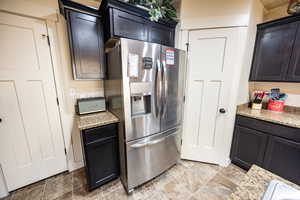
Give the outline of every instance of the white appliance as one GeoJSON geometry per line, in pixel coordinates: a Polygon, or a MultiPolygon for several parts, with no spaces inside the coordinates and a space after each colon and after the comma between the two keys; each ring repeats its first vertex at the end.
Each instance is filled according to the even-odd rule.
{"type": "Polygon", "coordinates": [[[299,200],[300,198],[300,191],[280,181],[276,180],[272,180],[269,184],[267,189],[262,199],[263,200],[299,200]]]}

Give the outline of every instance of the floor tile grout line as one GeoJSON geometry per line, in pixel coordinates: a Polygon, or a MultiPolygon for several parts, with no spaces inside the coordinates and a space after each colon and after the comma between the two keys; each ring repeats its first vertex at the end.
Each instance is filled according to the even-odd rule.
{"type": "Polygon", "coordinates": [[[74,199],[74,171],[70,172],[72,173],[72,182],[71,180],[72,184],[71,197],[72,200],[74,199]]]}
{"type": "MultiPolygon", "coordinates": [[[[167,199],[170,199],[170,196],[164,194],[167,188],[165,186],[170,182],[175,180],[176,189],[170,191],[176,193],[172,195],[174,195],[184,187],[188,189],[187,198],[192,198],[198,192],[201,187],[206,186],[216,177],[219,176],[224,180],[223,184],[230,183],[233,183],[233,185],[237,185],[235,181],[230,179],[228,175],[232,173],[234,174],[240,170],[237,166],[236,169],[229,165],[228,167],[215,167],[211,165],[204,163],[197,163],[181,162],[174,168],[167,171],[165,176],[159,176],[157,180],[153,179],[154,181],[144,188],[141,187],[141,190],[136,190],[134,194],[130,197],[125,198],[127,192],[120,189],[120,184],[121,184],[119,179],[111,185],[98,190],[94,200],[98,200],[109,199],[115,197],[120,197],[117,195],[120,195],[126,199],[134,200],[143,199],[152,200],[150,199],[154,197],[158,198],[161,191],[167,199]],[[182,176],[187,172],[192,174],[200,170],[200,178],[202,173],[212,170],[213,171],[203,177],[203,182],[198,183],[195,179],[189,179],[185,180],[184,185],[180,185],[181,176],[182,176]],[[198,184],[190,188],[186,186],[193,183],[193,180],[195,180],[194,182],[198,184]],[[157,189],[160,191],[155,194],[154,193],[157,189]],[[153,196],[148,193],[153,193],[153,196]],[[227,173],[225,169],[228,169],[227,173]]],[[[74,200],[75,194],[75,189],[80,187],[86,187],[87,184],[81,185],[81,183],[85,177],[81,173],[76,176],[74,172],[69,172],[57,178],[62,181],[66,179],[67,180],[71,181],[72,187],[70,191],[71,197],[70,199],[74,200]],[[75,178],[80,185],[75,188],[75,180],[75,178]],[[68,175],[71,177],[64,177],[68,175]]],[[[43,183],[42,191],[39,189],[42,193],[41,200],[49,200],[46,197],[47,186],[52,179],[48,179],[43,183]]],[[[28,199],[29,192],[24,192],[24,199],[28,199]]],[[[19,197],[15,196],[17,194],[13,194],[9,200],[12,200],[19,197]]],[[[222,184],[219,180],[215,180],[217,184],[222,184]]],[[[234,187],[229,184],[229,189],[234,187]]],[[[89,197],[85,197],[84,199],[90,199],[89,197]]],[[[63,198],[62,195],[57,199],[63,198]]],[[[80,198],[80,190],[78,198],[80,198]]],[[[83,194],[88,195],[88,193],[83,194]]]]}

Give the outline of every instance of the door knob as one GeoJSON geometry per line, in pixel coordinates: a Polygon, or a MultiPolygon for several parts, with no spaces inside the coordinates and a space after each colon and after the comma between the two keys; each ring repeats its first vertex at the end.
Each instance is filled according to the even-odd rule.
{"type": "Polygon", "coordinates": [[[222,108],[218,110],[220,111],[219,112],[223,114],[227,112],[226,111],[224,108],[222,108]]]}
{"type": "Polygon", "coordinates": [[[0,124],[2,122],[2,118],[0,118],[0,124]]]}

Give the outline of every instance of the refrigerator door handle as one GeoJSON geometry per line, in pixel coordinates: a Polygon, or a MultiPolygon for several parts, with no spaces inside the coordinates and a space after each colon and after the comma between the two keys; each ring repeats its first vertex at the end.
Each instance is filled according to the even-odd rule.
{"type": "Polygon", "coordinates": [[[162,118],[165,115],[166,111],[167,96],[168,92],[168,80],[166,69],[165,62],[163,62],[162,65],[162,69],[163,85],[163,90],[164,96],[163,94],[163,99],[162,102],[163,100],[162,108],[163,106],[161,113],[162,118]]]}
{"type": "Polygon", "coordinates": [[[160,115],[161,111],[161,103],[158,103],[158,98],[160,102],[161,100],[162,88],[161,71],[161,67],[160,62],[158,59],[156,62],[156,66],[155,83],[155,103],[156,117],[158,117],[160,115]],[[158,87],[159,85],[159,89],[158,87]]]}
{"type": "Polygon", "coordinates": [[[157,144],[164,141],[168,136],[166,136],[166,137],[152,141],[147,144],[151,145],[157,144]]]}
{"type": "Polygon", "coordinates": [[[141,148],[146,146],[150,143],[146,142],[144,143],[140,143],[134,144],[129,147],[133,148],[141,148]]]}
{"type": "Polygon", "coordinates": [[[155,116],[158,117],[158,112],[159,114],[157,99],[159,94],[158,93],[158,82],[157,84],[158,78],[158,64],[155,70],[155,75],[154,79],[155,77],[154,83],[155,87],[154,85],[155,90],[154,88],[155,92],[154,90],[154,104],[155,110],[154,108],[155,112],[155,116]]]}
{"type": "Polygon", "coordinates": [[[171,136],[175,135],[177,134],[177,130],[179,129],[175,128],[177,129],[170,130],[174,133],[171,133],[160,138],[155,140],[145,141],[147,142],[140,142],[129,146],[132,148],[142,148],[147,146],[154,145],[160,143],[164,141],[171,136]]]}

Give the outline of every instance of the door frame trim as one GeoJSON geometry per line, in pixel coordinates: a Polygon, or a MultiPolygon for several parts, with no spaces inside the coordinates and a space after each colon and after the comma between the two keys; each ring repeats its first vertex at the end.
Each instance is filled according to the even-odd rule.
{"type": "Polygon", "coordinates": [[[59,103],[60,101],[59,108],[60,118],[62,131],[63,135],[66,152],[67,168],[66,170],[71,171],[84,167],[84,163],[83,159],[81,160],[76,160],[72,143],[72,132],[76,125],[74,122],[74,113],[68,114],[68,109],[66,103],[67,102],[66,95],[64,92],[63,73],[60,68],[67,67],[72,67],[70,66],[65,66],[62,60],[63,60],[61,43],[63,42],[58,33],[59,29],[59,26],[68,26],[64,22],[62,16],[58,14],[58,21],[55,21],[46,19],[45,21],[47,26],[47,30],[50,42],[50,46],[49,46],[51,57],[55,83],[57,96],[59,103]]]}

